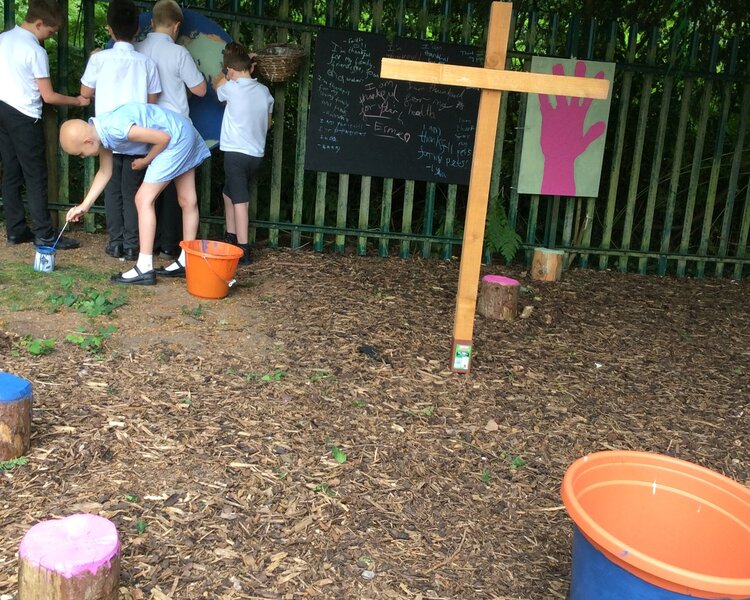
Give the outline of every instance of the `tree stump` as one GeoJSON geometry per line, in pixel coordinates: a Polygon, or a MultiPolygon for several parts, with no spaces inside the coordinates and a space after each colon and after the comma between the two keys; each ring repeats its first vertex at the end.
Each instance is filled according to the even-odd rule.
{"type": "Polygon", "coordinates": [[[565,252],[561,250],[548,249],[544,248],[535,248],[531,268],[531,275],[532,279],[540,281],[559,281],[561,274],[565,252]]]}
{"type": "Polygon", "coordinates": [[[29,450],[30,444],[31,410],[32,400],[32,386],[30,382],[22,378],[6,373],[0,373],[0,461],[5,461],[17,458],[25,454],[29,450]]]}
{"type": "Polygon", "coordinates": [[[33,526],[22,539],[19,550],[19,587],[18,600],[117,600],[120,575],[120,541],[114,524],[105,518],[90,514],[76,514],[63,519],[44,521],[33,526]]]}
{"type": "Polygon", "coordinates": [[[518,298],[520,285],[517,280],[502,276],[494,275],[485,275],[481,281],[477,311],[483,316],[492,319],[512,320],[516,318],[518,310],[518,298]]]}

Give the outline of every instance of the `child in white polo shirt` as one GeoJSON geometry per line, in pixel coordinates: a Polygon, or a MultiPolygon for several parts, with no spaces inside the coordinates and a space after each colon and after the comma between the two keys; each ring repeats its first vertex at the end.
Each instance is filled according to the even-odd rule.
{"type": "Polygon", "coordinates": [[[231,42],[225,46],[223,62],[223,75],[214,83],[219,101],[226,102],[220,136],[220,148],[224,153],[224,163],[225,181],[223,191],[225,210],[226,234],[225,240],[238,246],[243,250],[243,256],[240,260],[241,265],[251,263],[248,239],[249,215],[249,184],[256,176],[263,159],[267,133],[271,126],[274,100],[267,87],[251,77],[255,64],[253,59],[241,43],[231,42]]]}
{"type": "MultiPolygon", "coordinates": [[[[130,102],[155,103],[162,89],[156,64],[151,59],[135,50],[132,42],[139,29],[138,9],[132,0],[111,0],[107,14],[108,31],[115,44],[111,48],[92,54],[81,79],[81,95],[95,98],[95,115],[102,115],[130,102]]],[[[104,252],[116,258],[123,257],[127,260],[136,260],[138,255],[138,218],[134,200],[135,194],[143,180],[144,170],[133,170],[132,165],[134,160],[147,154],[148,147],[134,148],[135,154],[114,153],[113,158],[113,173],[105,190],[105,212],[109,240],[104,252]]]]}
{"type": "MultiPolygon", "coordinates": [[[[88,106],[89,100],[81,96],[73,97],[54,92],[51,82],[48,58],[43,42],[56,33],[64,21],[65,15],[56,0],[30,0],[24,23],[0,35],[0,141],[0,156],[2,163],[2,191],[8,244],[14,245],[34,241],[37,245],[52,246],[56,238],[48,208],[48,174],[45,151],[46,147],[42,119],[43,102],[63,106],[88,106]],[[27,225],[21,190],[25,183],[31,228],[27,225]]],[[[62,236],[57,243],[56,249],[70,249],[79,247],[78,241],[62,236]]]]}
{"type": "MultiPolygon", "coordinates": [[[[175,43],[177,39],[184,18],[182,10],[176,0],[157,0],[152,11],[152,31],[148,33],[145,39],[135,45],[136,49],[150,58],[156,63],[161,82],[162,91],[157,101],[158,105],[189,118],[188,90],[194,95],[201,97],[205,95],[207,90],[205,78],[196,65],[193,58],[185,47],[175,43]]],[[[176,190],[174,184],[169,184],[156,202],[157,225],[155,247],[163,258],[173,258],[180,254],[179,243],[184,237],[181,215],[181,209],[177,202],[176,190]]]]}

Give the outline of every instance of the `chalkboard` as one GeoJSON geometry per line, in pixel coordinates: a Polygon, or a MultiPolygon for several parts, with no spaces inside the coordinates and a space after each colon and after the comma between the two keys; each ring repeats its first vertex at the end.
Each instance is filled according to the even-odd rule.
{"type": "Polygon", "coordinates": [[[469,178],[479,100],[479,90],[459,87],[430,85],[379,78],[380,60],[385,57],[474,66],[483,65],[483,52],[470,47],[405,38],[389,40],[383,35],[332,29],[320,29],[316,42],[313,92],[308,125],[305,168],[315,170],[450,183],[467,184],[469,178]]]}

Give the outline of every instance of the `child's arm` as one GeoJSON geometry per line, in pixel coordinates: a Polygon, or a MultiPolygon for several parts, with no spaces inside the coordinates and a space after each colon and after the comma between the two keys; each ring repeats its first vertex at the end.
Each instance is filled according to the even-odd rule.
{"type": "Polygon", "coordinates": [[[154,159],[154,158],[166,148],[171,140],[171,136],[167,133],[160,130],[141,127],[134,125],[128,130],[128,139],[129,141],[146,143],[152,145],[146,157],[133,160],[132,167],[135,170],[140,170],[146,168],[154,159]]]}
{"type": "Polygon", "coordinates": [[[87,86],[81,83],[80,92],[80,96],[81,96],[91,101],[95,94],[95,89],[87,86]]]}
{"type": "Polygon", "coordinates": [[[104,190],[112,174],[112,151],[101,148],[99,154],[99,168],[84,199],[81,204],[73,207],[67,212],[66,221],[77,221],[87,212],[104,190]]]}
{"type": "Polygon", "coordinates": [[[216,92],[222,85],[226,84],[227,80],[223,72],[220,71],[218,75],[212,79],[212,86],[216,92]]]}
{"type": "Polygon", "coordinates": [[[267,130],[270,130],[272,126],[273,118],[273,113],[269,113],[268,116],[268,123],[267,130]]]}
{"type": "Polygon", "coordinates": [[[148,94],[147,101],[147,103],[152,104],[157,104],[159,95],[159,93],[155,93],[151,94],[148,94]]]}
{"type": "Polygon", "coordinates": [[[84,107],[90,105],[90,99],[80,95],[76,97],[64,95],[54,91],[50,78],[37,78],[36,82],[42,98],[45,103],[53,105],[76,106],[84,107]]]}

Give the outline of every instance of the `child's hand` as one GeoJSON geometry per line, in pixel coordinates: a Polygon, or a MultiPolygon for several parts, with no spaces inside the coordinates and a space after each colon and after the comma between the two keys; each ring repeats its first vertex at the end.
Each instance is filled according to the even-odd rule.
{"type": "Polygon", "coordinates": [[[66,216],[66,221],[71,222],[76,222],[80,220],[80,218],[88,211],[81,205],[76,205],[69,210],[66,216]]]}
{"type": "Polygon", "coordinates": [[[85,107],[89,105],[91,101],[91,99],[80,95],[78,96],[77,97],[77,105],[81,107],[85,107]]]}
{"type": "Polygon", "coordinates": [[[133,170],[142,170],[148,168],[149,162],[144,158],[137,158],[132,161],[131,165],[133,170]]]}

